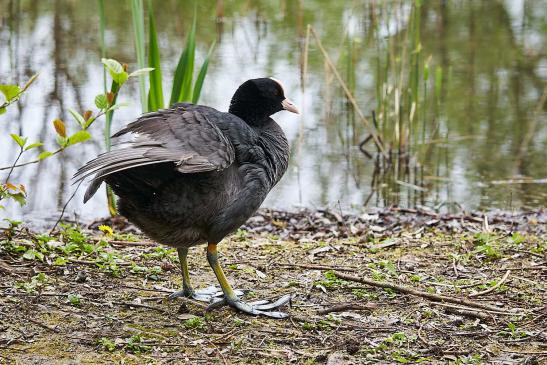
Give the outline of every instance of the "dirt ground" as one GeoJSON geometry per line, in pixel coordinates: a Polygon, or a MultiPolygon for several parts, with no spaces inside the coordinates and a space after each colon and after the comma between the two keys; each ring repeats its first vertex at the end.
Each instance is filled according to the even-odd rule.
{"type": "MultiPolygon", "coordinates": [[[[176,251],[148,241],[122,220],[98,222],[81,229],[65,224],[53,236],[38,235],[15,223],[0,236],[0,364],[9,364],[341,364],[390,364],[394,363],[461,364],[545,364],[547,360],[545,286],[547,263],[546,215],[544,211],[485,217],[478,215],[439,215],[426,211],[393,209],[352,216],[326,211],[288,213],[265,210],[220,244],[221,263],[233,286],[246,291],[245,300],[293,295],[292,305],[284,309],[291,315],[285,321],[246,315],[225,307],[207,313],[202,303],[186,299],[166,300],[167,294],[180,288],[181,280],[176,251]],[[437,300],[440,294],[450,300],[437,300]]],[[[189,266],[194,286],[200,288],[217,283],[206,260],[203,246],[191,248],[189,266]]]]}

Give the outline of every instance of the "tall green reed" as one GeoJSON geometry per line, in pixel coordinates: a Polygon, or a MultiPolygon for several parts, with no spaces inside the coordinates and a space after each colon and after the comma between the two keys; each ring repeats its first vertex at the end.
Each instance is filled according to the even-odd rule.
{"type": "MultiPolygon", "coordinates": [[[[138,69],[145,68],[146,61],[145,58],[145,46],[144,23],[144,13],[143,0],[132,0],[131,7],[133,25],[134,35],[134,40],[137,58],[138,69]]],[[[141,105],[143,113],[147,111],[148,105],[146,95],[146,83],[145,74],[138,76],[139,82],[139,86],[141,105]]]]}
{"type": "MultiPolygon", "coordinates": [[[[186,44],[180,56],[174,73],[169,105],[179,102],[188,102],[197,103],[206,77],[211,56],[215,46],[215,42],[211,45],[197,76],[194,82],[194,71],[196,47],[196,16],[194,11],[194,16],[191,27],[186,40],[186,44]]],[[[149,91],[147,96],[148,100],[148,109],[151,111],[159,109],[164,107],[163,86],[161,67],[161,58],[158,43],[158,35],[155,23],[152,1],[148,1],[149,32],[148,55],[148,66],[154,68],[150,75],[149,91]]]]}

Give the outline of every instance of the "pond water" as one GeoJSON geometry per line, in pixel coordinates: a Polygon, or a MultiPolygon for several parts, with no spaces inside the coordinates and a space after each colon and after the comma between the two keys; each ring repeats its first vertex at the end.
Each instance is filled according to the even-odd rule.
{"type": "MultiPolygon", "coordinates": [[[[547,203],[547,107],[546,103],[547,61],[547,1],[423,1],[420,7],[410,1],[202,1],[197,4],[197,65],[201,63],[212,41],[218,41],[199,102],[226,111],[233,91],[246,79],[271,75],[285,82],[286,93],[302,110],[300,117],[283,111],[274,116],[289,138],[293,152],[288,173],[272,192],[263,206],[287,209],[305,206],[359,211],[364,207],[398,205],[405,207],[425,206],[443,210],[518,210],[542,207],[547,203]],[[306,42],[307,24],[311,25],[347,87],[345,92],[312,34],[306,42]],[[370,133],[373,110],[385,155],[370,141],[360,146],[370,133]],[[359,110],[348,99],[349,91],[359,110]]],[[[8,133],[17,133],[44,142],[47,150],[55,149],[55,134],[51,121],[61,117],[73,132],[77,128],[67,109],[86,110],[93,106],[94,97],[103,90],[98,7],[97,1],[0,1],[0,83],[23,83],[36,72],[41,75],[21,101],[0,118],[0,166],[10,166],[18,152],[8,133]]],[[[54,218],[75,189],[69,178],[85,162],[104,150],[101,120],[92,127],[94,139],[38,164],[15,170],[10,181],[25,183],[30,196],[23,209],[8,203],[0,217],[54,218]]],[[[154,6],[160,41],[164,86],[169,85],[193,17],[193,3],[186,1],[155,1],[154,6]]],[[[106,32],[107,56],[128,63],[130,69],[136,69],[130,1],[106,2],[106,32]]],[[[84,206],[82,188],[67,208],[68,215],[89,219],[107,215],[105,194],[99,194],[84,206]]],[[[130,104],[115,113],[113,131],[141,113],[136,79],[125,85],[119,99],[130,104]]],[[[35,158],[35,151],[22,159],[35,158]]]]}

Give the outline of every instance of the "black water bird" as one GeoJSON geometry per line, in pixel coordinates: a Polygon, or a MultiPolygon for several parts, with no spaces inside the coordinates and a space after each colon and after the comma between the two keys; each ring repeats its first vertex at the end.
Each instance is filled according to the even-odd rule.
{"type": "Polygon", "coordinates": [[[183,290],[175,293],[171,297],[183,296],[212,301],[211,307],[226,304],[250,314],[261,314],[277,318],[286,317],[285,313],[271,310],[288,303],[290,296],[286,296],[273,303],[262,302],[251,304],[243,302],[229,284],[218,262],[217,245],[222,239],[242,225],[259,207],[275,184],[280,180],[287,168],[289,155],[289,146],[283,131],[270,116],[282,110],[298,113],[297,107],[285,97],[282,83],[272,77],[247,80],[236,91],[231,101],[228,114],[206,106],[184,103],[178,103],[167,109],[145,114],[115,134],[119,141],[117,149],[102,154],[85,164],[74,176],[76,182],[94,174],[93,179],[85,194],[84,203],[92,197],[104,180],[119,198],[118,211],[157,242],[177,248],[182,272],[183,290]],[[207,243],[207,259],[221,286],[223,299],[214,299],[215,295],[210,290],[196,291],[191,286],[187,263],[188,247],[207,243]]]}

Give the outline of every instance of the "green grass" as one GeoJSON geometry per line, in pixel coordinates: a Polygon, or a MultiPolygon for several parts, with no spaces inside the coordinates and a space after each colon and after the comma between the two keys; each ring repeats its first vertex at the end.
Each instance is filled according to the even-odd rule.
{"type": "MultiPolygon", "coordinates": [[[[133,24],[134,38],[138,67],[140,69],[144,68],[146,63],[145,58],[145,46],[144,23],[144,13],[143,0],[132,0],[131,5],[132,18],[133,24]]],[[[145,75],[139,75],[139,87],[142,111],[143,113],[147,112],[148,106],[146,95],[146,82],[145,75]]]]}

